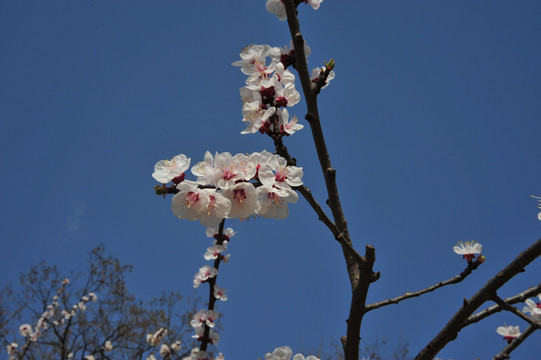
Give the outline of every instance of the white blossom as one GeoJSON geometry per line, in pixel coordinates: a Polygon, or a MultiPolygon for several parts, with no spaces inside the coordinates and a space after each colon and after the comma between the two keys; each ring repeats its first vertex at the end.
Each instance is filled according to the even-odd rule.
{"type": "Polygon", "coordinates": [[[298,196],[295,191],[287,189],[280,189],[275,187],[265,186],[259,186],[256,191],[258,196],[258,205],[257,214],[265,218],[274,218],[279,220],[286,218],[289,214],[287,202],[297,203],[298,196]]]}
{"type": "Polygon", "coordinates": [[[270,187],[275,186],[282,189],[291,189],[292,186],[299,186],[303,184],[302,180],[303,174],[302,167],[290,166],[287,165],[287,160],[279,155],[273,155],[266,161],[266,167],[273,171],[269,171],[265,169],[259,169],[259,180],[265,185],[270,187]]]}
{"type": "Polygon", "coordinates": [[[453,249],[456,254],[463,255],[463,258],[467,260],[469,263],[474,257],[475,259],[475,254],[480,254],[482,250],[482,245],[478,243],[475,241],[466,241],[464,244],[461,240],[458,244],[453,247],[453,249]]]}
{"type": "Polygon", "coordinates": [[[226,292],[227,294],[227,290],[219,287],[216,284],[214,287],[214,293],[213,291],[214,296],[217,300],[226,301],[228,298],[226,292]]]}
{"type": "Polygon", "coordinates": [[[19,331],[20,335],[24,336],[25,337],[29,336],[32,332],[32,326],[29,324],[24,324],[19,327],[19,331]]]}
{"type": "Polygon", "coordinates": [[[164,356],[164,357],[169,355],[171,352],[170,348],[165,344],[162,344],[159,353],[160,351],[160,355],[164,356]]]}
{"type": "Polygon", "coordinates": [[[198,188],[196,183],[191,181],[183,181],[176,187],[181,191],[175,195],[172,200],[171,208],[174,215],[182,219],[194,220],[198,220],[208,208],[209,197],[206,192],[198,188]]]}
{"type": "MultiPolygon", "coordinates": [[[[525,313],[529,314],[536,320],[541,321],[541,303],[537,303],[530,299],[525,299],[526,306],[524,306],[522,311],[525,313]]],[[[541,302],[541,294],[539,294],[538,297],[541,302]]]]}
{"type": "Polygon", "coordinates": [[[169,160],[161,160],[156,163],[154,169],[153,178],[162,183],[167,183],[178,177],[186,171],[189,167],[191,159],[186,157],[184,154],[180,154],[169,160]]]}
{"type": "Polygon", "coordinates": [[[180,351],[181,347],[181,342],[179,341],[177,341],[171,344],[171,349],[176,352],[180,351]]]}
{"type": "Polygon", "coordinates": [[[241,220],[247,219],[254,214],[257,208],[257,197],[255,187],[250,183],[239,183],[230,188],[222,190],[223,195],[231,201],[231,210],[228,216],[230,218],[237,218],[241,220]]]}
{"type": "Polygon", "coordinates": [[[504,337],[503,339],[508,341],[509,343],[514,339],[520,336],[521,333],[519,329],[519,326],[501,326],[496,329],[498,334],[502,335],[504,337]]]}
{"type": "Polygon", "coordinates": [[[199,269],[198,273],[194,276],[193,283],[194,288],[198,288],[201,283],[206,281],[210,278],[212,278],[216,276],[218,272],[216,268],[205,265],[199,269]]]}
{"type": "Polygon", "coordinates": [[[112,350],[113,348],[112,342],[108,340],[107,340],[104,345],[104,350],[107,351],[107,352],[112,350]]]}

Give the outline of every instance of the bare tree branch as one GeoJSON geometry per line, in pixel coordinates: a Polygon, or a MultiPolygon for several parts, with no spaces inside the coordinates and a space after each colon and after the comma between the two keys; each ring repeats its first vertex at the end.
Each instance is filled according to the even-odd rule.
{"type": "Polygon", "coordinates": [[[476,261],[471,261],[468,265],[464,271],[460,274],[448,280],[441,282],[419,291],[415,292],[408,292],[400,296],[368,305],[366,307],[366,312],[368,312],[387,305],[396,304],[402,301],[413,297],[417,297],[435,290],[448,285],[456,284],[462,281],[474,271],[482,262],[476,261]]]}
{"type": "MultiPolygon", "coordinates": [[[[541,293],[541,282],[540,284],[512,297],[506,298],[505,302],[511,305],[520,302],[524,302],[528,298],[535,296],[541,293]]],[[[464,322],[463,327],[470,325],[470,324],[478,322],[487,317],[495,313],[499,312],[503,310],[499,305],[494,305],[481,311],[476,314],[472,315],[464,322]]]]}
{"type": "Polygon", "coordinates": [[[304,48],[304,39],[301,33],[296,9],[297,1],[291,0],[284,0],[288,23],[295,50],[295,67],[299,76],[307,106],[307,114],[305,118],[309,122],[316,150],[327,189],[328,201],[338,233],[335,237],[340,242],[346,265],[352,291],[352,296],[349,315],[347,322],[347,335],[342,340],[346,360],[358,360],[361,322],[365,313],[366,298],[370,284],[379,278],[379,273],[373,273],[373,267],[375,260],[375,250],[371,245],[366,245],[365,254],[362,258],[353,248],[347,224],[340,201],[336,180],[336,171],[332,166],[324,138],[319,116],[317,101],[318,90],[317,85],[312,84],[309,73],[304,48]]]}

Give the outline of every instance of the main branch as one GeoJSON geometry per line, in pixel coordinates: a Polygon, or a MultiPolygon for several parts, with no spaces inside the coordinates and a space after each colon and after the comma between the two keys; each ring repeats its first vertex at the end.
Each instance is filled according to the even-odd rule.
{"type": "MultiPolygon", "coordinates": [[[[313,85],[309,74],[304,47],[304,39],[301,33],[296,7],[296,2],[292,0],[284,0],[289,27],[295,50],[295,67],[299,76],[307,106],[307,113],[305,117],[309,123],[327,190],[328,202],[338,234],[327,224],[341,245],[351,286],[352,294],[349,316],[347,320],[347,335],[342,340],[346,360],[357,360],[359,351],[360,330],[363,317],[366,312],[365,304],[367,294],[370,284],[378,279],[379,275],[372,271],[375,260],[375,249],[371,246],[366,246],[365,255],[361,257],[353,248],[347,224],[340,201],[336,180],[336,171],[332,166],[329,154],[326,145],[320,121],[317,100],[318,90],[317,85],[313,85]]],[[[321,216],[321,212],[317,214],[321,216]]]]}

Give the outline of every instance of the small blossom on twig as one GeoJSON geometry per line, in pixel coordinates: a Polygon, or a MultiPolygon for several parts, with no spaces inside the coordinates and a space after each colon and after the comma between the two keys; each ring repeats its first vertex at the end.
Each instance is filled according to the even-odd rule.
{"type": "Polygon", "coordinates": [[[193,283],[194,288],[198,288],[201,283],[206,282],[209,278],[213,278],[217,275],[218,271],[217,269],[208,265],[205,265],[199,269],[198,273],[194,276],[193,283]]]}
{"type": "MultiPolygon", "coordinates": [[[[13,342],[7,345],[7,351],[8,355],[13,355],[17,353],[18,344],[14,342],[13,342]]],[[[11,356],[10,357],[11,359],[11,356]]]]}
{"type": "Polygon", "coordinates": [[[226,301],[228,298],[226,292],[227,294],[227,290],[219,287],[216,284],[214,287],[214,296],[217,300],[226,301]]]}
{"type": "Polygon", "coordinates": [[[520,336],[521,332],[520,334],[519,326],[501,326],[496,329],[497,333],[503,336],[503,339],[510,343],[516,338],[520,336]]]}
{"type": "Polygon", "coordinates": [[[165,357],[170,355],[171,353],[170,347],[165,344],[162,344],[160,350],[160,355],[164,356],[165,357]]]}
{"type": "Polygon", "coordinates": [[[105,342],[104,347],[103,346],[105,352],[111,351],[113,348],[113,344],[112,346],[111,340],[110,342],[109,340],[105,342]]]}
{"type": "MultiPolygon", "coordinates": [[[[466,241],[464,244],[461,240],[458,244],[453,247],[454,252],[457,254],[462,255],[464,259],[466,259],[469,263],[477,256],[474,254],[481,254],[482,249],[482,245],[474,241],[466,241]]],[[[484,257],[483,260],[484,262],[484,257]]]]}

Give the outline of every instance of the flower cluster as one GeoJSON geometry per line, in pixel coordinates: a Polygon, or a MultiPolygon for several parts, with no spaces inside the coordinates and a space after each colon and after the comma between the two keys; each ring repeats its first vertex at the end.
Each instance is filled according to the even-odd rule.
{"type": "MultiPolygon", "coordinates": [[[[298,117],[289,118],[287,107],[295,106],[300,100],[300,94],[295,88],[295,76],[287,68],[295,63],[295,50],[291,42],[290,47],[279,48],[266,45],[249,45],[240,54],[240,60],[232,64],[241,68],[241,72],[248,76],[245,87],[239,89],[243,105],[242,110],[243,117],[242,121],[246,124],[246,128],[240,134],[250,134],[259,132],[274,137],[290,136],[305,126],[298,123],[298,117]]],[[[312,69],[312,80],[320,89],[325,87],[334,77],[334,61],[331,60],[325,67],[312,69]]],[[[307,57],[311,50],[305,45],[305,53],[307,57]]]]}
{"type": "Polygon", "coordinates": [[[470,264],[474,258],[475,260],[476,254],[480,254],[477,257],[477,261],[482,262],[484,261],[484,257],[481,254],[482,249],[482,245],[474,241],[466,241],[464,244],[462,241],[453,247],[454,252],[457,254],[462,255],[470,264]]]}
{"type": "Polygon", "coordinates": [[[296,116],[290,120],[286,106],[295,106],[300,100],[300,94],[295,88],[295,76],[287,68],[294,58],[292,51],[288,48],[281,49],[267,45],[251,45],[246,47],[240,55],[241,59],[232,65],[241,67],[241,71],[248,76],[245,87],[240,89],[241,98],[243,102],[242,112],[244,121],[248,127],[240,133],[247,134],[259,132],[271,135],[276,134],[288,136],[304,127],[298,123],[296,116]],[[271,60],[267,66],[267,60],[269,56],[271,60]]]}
{"type": "MultiPolygon", "coordinates": [[[[272,353],[267,353],[265,356],[265,360],[290,360],[292,355],[292,350],[291,348],[287,346],[283,346],[283,347],[276,348],[272,353]]],[[[299,352],[299,354],[294,355],[293,360],[321,360],[315,356],[311,355],[306,358],[301,354],[299,352]]]]}
{"type": "Polygon", "coordinates": [[[236,218],[242,220],[257,216],[268,218],[283,219],[289,215],[288,203],[296,203],[299,195],[291,188],[302,185],[303,172],[301,167],[288,166],[286,159],[265,151],[249,155],[243,154],[232,155],[228,152],[212,154],[207,151],[203,161],[192,167],[191,172],[197,177],[196,181],[184,180],[185,172],[188,168],[191,160],[183,155],[179,155],[172,160],[160,161],[155,166],[154,178],[163,183],[176,180],[180,180],[176,187],[177,194],[173,197],[171,207],[174,214],[181,219],[198,220],[206,227],[215,227],[225,218],[236,218]],[[182,158],[182,167],[178,162],[173,160],[182,158]]]}

